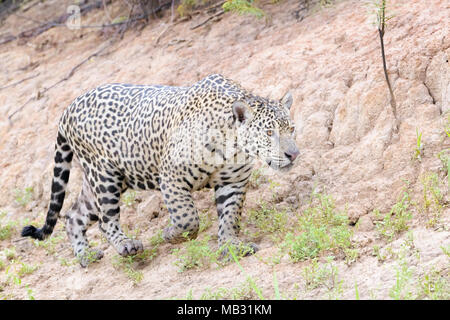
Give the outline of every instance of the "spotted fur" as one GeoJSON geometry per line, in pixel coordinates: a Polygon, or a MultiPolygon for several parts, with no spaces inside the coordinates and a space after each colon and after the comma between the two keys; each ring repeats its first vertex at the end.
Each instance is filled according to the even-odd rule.
{"type": "MultiPolygon", "coordinates": [[[[262,159],[275,169],[285,169],[290,167],[299,154],[293,138],[293,126],[288,114],[293,99],[289,93],[279,102],[255,96],[236,83],[220,75],[211,75],[189,87],[149,86],[141,85],[109,84],[98,87],[78,97],[64,112],[60,121],[55,150],[55,164],[50,203],[45,224],[40,230],[30,225],[24,228],[21,235],[43,240],[51,234],[64,201],[65,191],[68,182],[73,154],[79,160],[84,172],[83,187],[78,199],[66,215],[66,229],[74,251],[84,267],[88,262],[87,255],[90,251],[85,233],[88,227],[98,221],[100,230],[112,246],[123,256],[135,254],[143,250],[142,242],[126,237],[119,224],[120,196],[128,188],[140,190],[160,190],[170,215],[171,225],[164,230],[164,240],[175,243],[196,237],[199,229],[199,218],[191,195],[192,191],[214,187],[219,223],[218,239],[220,245],[229,242],[237,245],[241,243],[238,237],[240,219],[248,180],[256,158],[262,159]]],[[[103,254],[98,250],[93,256],[100,259],[103,254]]]]}

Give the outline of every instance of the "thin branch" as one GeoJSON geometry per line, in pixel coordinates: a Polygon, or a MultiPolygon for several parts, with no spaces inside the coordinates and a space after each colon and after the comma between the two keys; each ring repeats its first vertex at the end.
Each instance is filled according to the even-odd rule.
{"type": "Polygon", "coordinates": [[[27,77],[16,82],[12,83],[11,84],[0,87],[0,90],[6,89],[10,87],[12,87],[24,82],[25,81],[32,79],[38,76],[39,76],[40,73],[37,73],[37,74],[27,77]]]}
{"type": "Polygon", "coordinates": [[[226,11],[221,11],[211,16],[199,24],[195,26],[190,28],[192,30],[196,29],[204,25],[213,19],[219,16],[224,14],[225,12],[226,11]]]}
{"type": "Polygon", "coordinates": [[[163,30],[158,36],[155,42],[155,45],[158,45],[160,40],[161,40],[162,37],[173,24],[167,24],[167,25],[163,30]]]}
{"type": "Polygon", "coordinates": [[[395,119],[398,121],[397,117],[396,102],[393,90],[389,79],[385,55],[384,41],[386,17],[385,16],[386,0],[381,0],[381,6],[378,13],[378,31],[380,40],[381,48],[381,53],[384,73],[387,84],[390,94],[390,102],[393,112],[395,119]]]}
{"type": "MultiPolygon", "coordinates": [[[[111,46],[114,42],[113,40],[109,40],[107,44],[95,52],[90,55],[75,66],[71,69],[67,76],[66,76],[58,81],[52,85],[44,89],[43,91],[39,92],[39,96],[41,96],[47,92],[61,83],[68,80],[81,66],[87,62],[92,58],[96,56],[99,56],[103,51],[111,46]]],[[[26,105],[35,99],[35,97],[31,97],[31,98],[27,100],[24,104],[8,116],[8,120],[12,123],[12,120],[13,116],[20,112],[24,109],[26,105]]]]}
{"type": "MultiPolygon", "coordinates": [[[[27,38],[31,37],[36,36],[52,28],[57,27],[66,27],[65,22],[68,16],[64,15],[53,21],[43,23],[36,27],[26,30],[22,32],[17,36],[11,35],[6,36],[5,38],[0,40],[0,45],[8,43],[15,40],[19,38],[27,38]]],[[[114,23],[97,25],[81,25],[76,28],[83,29],[92,29],[96,28],[100,29],[114,27],[125,24],[129,24],[132,22],[147,19],[146,14],[142,14],[132,18],[126,20],[114,23]]],[[[172,2],[171,0],[167,2],[154,9],[151,13],[157,13],[161,11],[166,7],[169,7],[172,2]]],[[[104,0],[102,0],[97,3],[81,8],[81,13],[91,9],[96,8],[98,4],[102,4],[104,0]]],[[[21,16],[21,18],[26,18],[25,16],[21,16]]],[[[31,20],[37,22],[37,20],[31,20]]]]}

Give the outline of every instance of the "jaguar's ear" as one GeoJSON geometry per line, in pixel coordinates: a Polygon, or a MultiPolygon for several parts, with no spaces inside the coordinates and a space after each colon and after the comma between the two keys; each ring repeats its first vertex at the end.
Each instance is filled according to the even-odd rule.
{"type": "Polygon", "coordinates": [[[253,116],[253,112],[252,108],[244,101],[242,100],[238,100],[233,103],[232,108],[233,115],[235,120],[239,123],[244,123],[250,120],[253,116]]]}
{"type": "Polygon", "coordinates": [[[291,105],[292,107],[293,99],[291,91],[288,91],[280,101],[283,106],[288,110],[290,110],[291,105]]]}

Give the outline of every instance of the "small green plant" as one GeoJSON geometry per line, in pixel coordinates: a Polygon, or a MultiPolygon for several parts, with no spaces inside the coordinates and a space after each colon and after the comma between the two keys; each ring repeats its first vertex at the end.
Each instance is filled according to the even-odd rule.
{"type": "Polygon", "coordinates": [[[444,172],[446,173],[447,179],[447,190],[449,190],[450,186],[450,149],[445,149],[441,151],[437,155],[440,160],[441,160],[444,172]]]}
{"type": "Polygon", "coordinates": [[[248,219],[247,224],[251,224],[255,225],[258,230],[251,235],[253,237],[257,237],[263,234],[269,234],[273,241],[278,241],[282,239],[288,230],[288,215],[287,210],[279,211],[272,205],[263,201],[259,203],[259,209],[250,209],[248,212],[248,219]]]}
{"type": "Polygon", "coordinates": [[[355,290],[355,300],[360,300],[359,290],[357,284],[356,280],[355,282],[355,286],[354,284],[355,290]]]}
{"type": "Polygon", "coordinates": [[[448,256],[446,257],[449,257],[450,259],[450,245],[445,246],[447,247],[443,246],[441,246],[441,248],[444,254],[448,256]]]}
{"type": "Polygon", "coordinates": [[[178,248],[173,250],[172,252],[177,258],[174,264],[179,268],[179,272],[195,268],[202,268],[209,267],[213,263],[218,262],[218,256],[216,252],[210,248],[208,243],[211,237],[207,236],[201,240],[196,239],[187,241],[183,249],[178,248]]]}
{"type": "Polygon", "coordinates": [[[13,234],[16,230],[16,223],[11,221],[6,222],[8,223],[3,223],[0,219],[0,240],[6,240],[11,238],[13,234]]]}
{"type": "Polygon", "coordinates": [[[432,271],[427,272],[419,279],[420,289],[419,297],[421,298],[425,297],[434,300],[446,300],[450,299],[450,284],[447,278],[443,276],[439,272],[435,270],[430,270],[432,271]]]}
{"type": "Polygon", "coordinates": [[[427,222],[427,227],[433,227],[437,224],[439,220],[444,207],[444,196],[441,190],[440,186],[440,182],[437,173],[428,173],[421,178],[421,181],[423,189],[423,204],[422,208],[424,213],[428,215],[429,219],[427,222]]]}
{"type": "Polygon", "coordinates": [[[350,265],[355,262],[358,258],[360,254],[358,248],[354,248],[348,247],[350,248],[345,248],[343,249],[345,257],[345,261],[347,265],[350,265]]]}
{"type": "Polygon", "coordinates": [[[61,266],[63,266],[67,267],[76,265],[78,262],[76,258],[68,259],[67,259],[63,257],[62,256],[59,260],[61,266]]]}
{"type": "Polygon", "coordinates": [[[120,15],[122,16],[119,16],[112,20],[111,24],[115,24],[118,23],[116,24],[126,21],[128,18],[128,16],[124,15],[120,15]]]}
{"type": "Polygon", "coordinates": [[[31,201],[32,197],[33,189],[32,187],[28,187],[23,190],[17,189],[15,189],[15,202],[22,206],[25,206],[31,201]]]}
{"type": "Polygon", "coordinates": [[[249,179],[249,186],[255,189],[259,187],[261,184],[266,182],[267,181],[266,177],[262,174],[263,172],[261,168],[257,168],[259,169],[254,170],[251,175],[249,179]]]}
{"type": "Polygon", "coordinates": [[[158,253],[159,246],[163,243],[164,243],[164,240],[162,234],[162,230],[159,230],[156,234],[151,237],[149,241],[150,248],[148,250],[148,255],[147,260],[149,261],[154,259],[158,253]]]}
{"type": "Polygon", "coordinates": [[[281,295],[280,294],[278,282],[275,270],[273,270],[273,284],[275,296],[276,301],[281,299],[281,295]]]}
{"type": "Polygon", "coordinates": [[[130,189],[123,193],[121,199],[123,204],[127,207],[132,207],[136,202],[136,191],[130,189]]]}
{"type": "Polygon", "coordinates": [[[7,261],[14,261],[12,260],[16,259],[17,255],[15,248],[16,247],[12,247],[10,248],[4,248],[6,249],[2,250],[2,254],[3,254],[7,261]]]}
{"type": "Polygon", "coordinates": [[[49,255],[56,255],[57,251],[57,247],[65,238],[65,236],[60,234],[56,234],[51,237],[48,238],[43,241],[35,240],[33,240],[33,244],[37,247],[43,248],[47,253],[49,255]]]}
{"type": "Polygon", "coordinates": [[[329,7],[333,5],[334,1],[335,0],[320,0],[319,3],[320,6],[324,8],[325,7],[329,7]]]}
{"type": "Polygon", "coordinates": [[[141,271],[137,270],[137,266],[146,262],[150,260],[154,257],[154,251],[146,249],[142,252],[138,254],[124,257],[117,255],[113,258],[113,266],[117,269],[122,270],[133,283],[135,285],[139,284],[143,279],[144,275],[141,271]]]}
{"type": "Polygon", "coordinates": [[[27,292],[27,296],[29,300],[35,300],[35,298],[33,292],[31,288],[29,288],[29,285],[25,285],[25,288],[27,292]]]}
{"type": "Polygon", "coordinates": [[[408,300],[413,299],[413,292],[411,288],[412,276],[413,276],[412,272],[410,268],[405,261],[401,261],[399,265],[396,269],[396,273],[395,282],[394,286],[390,289],[389,294],[390,297],[395,300],[408,300]]]}
{"type": "Polygon", "coordinates": [[[308,291],[325,285],[325,283],[329,278],[331,274],[331,270],[325,265],[323,265],[315,258],[311,259],[310,263],[302,269],[302,275],[304,279],[305,283],[305,287],[308,291]]]}
{"type": "Polygon", "coordinates": [[[407,258],[412,252],[417,251],[414,244],[412,231],[410,232],[407,237],[403,242],[401,246],[401,250],[396,253],[398,261],[396,269],[395,282],[394,286],[390,289],[389,294],[390,297],[395,300],[408,300],[415,299],[416,295],[414,291],[415,284],[414,283],[414,274],[413,269],[409,266],[407,258]]]}
{"type": "Polygon", "coordinates": [[[330,256],[326,258],[326,263],[319,263],[317,258],[312,259],[309,265],[305,266],[302,270],[302,275],[304,279],[305,283],[305,288],[308,290],[312,290],[321,287],[327,288],[330,294],[338,289],[336,287],[340,282],[338,278],[338,269],[334,263],[334,256],[330,256]]]}
{"type": "Polygon", "coordinates": [[[19,261],[17,264],[16,261],[12,261],[11,264],[6,267],[5,272],[7,276],[7,281],[12,284],[19,286],[22,284],[22,278],[23,276],[31,274],[38,269],[38,266],[32,265],[27,264],[19,261]]]}
{"type": "Polygon", "coordinates": [[[414,150],[413,158],[416,160],[421,161],[421,158],[423,154],[422,134],[423,133],[419,133],[418,128],[416,128],[416,146],[414,150]]]}
{"type": "Polygon", "coordinates": [[[20,262],[20,267],[17,271],[17,275],[20,277],[31,274],[38,269],[38,266],[26,264],[27,263],[20,262]]]}
{"type": "Polygon", "coordinates": [[[372,249],[372,255],[377,257],[379,263],[380,262],[381,263],[386,261],[387,260],[396,256],[396,255],[391,246],[388,246],[382,250],[379,245],[374,245],[372,249]]]}
{"type": "Polygon", "coordinates": [[[177,8],[177,10],[178,14],[182,17],[189,15],[193,9],[200,1],[196,0],[182,0],[180,4],[177,8]]]}
{"type": "Polygon", "coordinates": [[[266,14],[263,10],[259,8],[254,5],[255,1],[253,0],[248,1],[246,0],[226,0],[222,7],[226,13],[227,12],[229,11],[242,15],[252,15],[258,18],[262,18],[266,16],[266,14]]]}
{"type": "Polygon", "coordinates": [[[383,216],[379,211],[375,209],[374,214],[377,219],[383,219],[380,221],[376,221],[375,224],[377,231],[385,238],[389,241],[393,240],[395,236],[403,231],[408,230],[408,221],[412,219],[412,214],[410,210],[411,200],[409,194],[406,192],[404,192],[402,197],[393,207],[390,212],[383,216]]]}
{"type": "Polygon", "coordinates": [[[123,224],[122,227],[122,229],[125,234],[128,238],[135,239],[139,237],[141,230],[138,228],[133,229],[135,230],[130,230],[130,228],[127,224],[123,224]]]}
{"type": "Polygon", "coordinates": [[[209,212],[209,210],[205,210],[202,214],[199,214],[199,233],[201,233],[211,227],[213,222],[211,216],[209,212]]]}

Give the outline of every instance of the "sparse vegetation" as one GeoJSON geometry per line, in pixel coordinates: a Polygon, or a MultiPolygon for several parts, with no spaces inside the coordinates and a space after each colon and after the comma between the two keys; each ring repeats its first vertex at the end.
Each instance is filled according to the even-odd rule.
{"type": "Polygon", "coordinates": [[[289,229],[288,219],[289,217],[286,209],[280,211],[276,209],[274,205],[271,204],[264,201],[260,201],[258,209],[252,209],[248,210],[248,220],[246,224],[254,225],[257,229],[256,231],[249,234],[253,237],[258,237],[262,235],[268,235],[272,240],[277,242],[284,238],[284,236],[289,229]]]}
{"type": "Polygon", "coordinates": [[[208,229],[212,226],[213,221],[210,214],[209,210],[204,210],[206,211],[201,214],[199,214],[199,233],[201,233],[208,229]]]}
{"type": "Polygon", "coordinates": [[[5,223],[1,220],[0,221],[0,240],[6,240],[11,238],[13,234],[16,230],[16,223],[11,221],[9,221],[5,223]]]}
{"type": "Polygon", "coordinates": [[[178,268],[180,272],[195,268],[206,268],[210,266],[214,263],[218,263],[218,255],[215,251],[210,248],[209,243],[210,237],[207,235],[204,239],[200,240],[195,239],[187,241],[185,245],[181,248],[173,249],[172,253],[177,257],[176,261],[174,263],[178,268]]]}
{"type": "Polygon", "coordinates": [[[42,241],[38,240],[33,240],[33,242],[34,246],[38,248],[42,248],[46,251],[48,255],[56,255],[58,247],[59,243],[60,244],[66,239],[65,235],[61,234],[56,234],[42,241]]]}
{"type": "Polygon", "coordinates": [[[384,216],[377,210],[374,211],[374,214],[377,219],[381,219],[380,221],[376,221],[375,224],[376,228],[380,235],[389,241],[392,241],[400,232],[408,230],[408,221],[412,219],[412,214],[410,210],[411,200],[409,194],[405,191],[402,196],[400,200],[394,205],[390,212],[386,213],[384,216]]]}
{"type": "Polygon", "coordinates": [[[256,293],[259,299],[264,300],[264,298],[262,294],[262,290],[257,286],[255,280],[250,276],[247,273],[244,269],[239,262],[239,260],[238,255],[237,255],[235,250],[232,246],[228,246],[228,249],[233,258],[235,263],[237,264],[239,268],[242,272],[247,277],[247,281],[248,281],[252,288],[256,293]]]}
{"type": "Polygon", "coordinates": [[[148,260],[151,255],[151,251],[146,249],[142,253],[135,255],[124,257],[117,255],[113,257],[113,266],[117,269],[123,271],[126,275],[133,283],[135,285],[139,284],[143,279],[144,275],[143,275],[142,271],[138,270],[137,266],[144,263],[148,260]]]}
{"type": "Polygon", "coordinates": [[[256,189],[256,188],[260,187],[260,185],[267,182],[267,178],[263,175],[263,172],[261,168],[260,168],[253,170],[249,180],[249,186],[256,189]]]}
{"type": "Polygon", "coordinates": [[[419,132],[418,128],[416,128],[416,144],[413,155],[413,159],[420,161],[421,161],[423,154],[423,148],[422,137],[422,133],[419,132]]]}
{"type": "Polygon", "coordinates": [[[11,261],[15,259],[17,257],[17,253],[16,252],[15,247],[11,247],[9,248],[5,248],[5,249],[1,251],[3,256],[5,257],[7,261],[11,261]]]}
{"type": "Polygon", "coordinates": [[[136,202],[136,191],[129,189],[124,193],[122,194],[121,199],[122,203],[127,207],[132,207],[136,202]]]}
{"type": "Polygon", "coordinates": [[[447,278],[441,275],[440,271],[432,270],[424,273],[419,280],[420,288],[418,298],[427,298],[433,300],[446,300],[450,299],[450,284],[447,278]]]}
{"type": "Polygon", "coordinates": [[[302,275],[304,279],[305,283],[305,287],[308,291],[319,287],[324,286],[330,289],[333,288],[336,281],[337,268],[332,264],[334,257],[331,256],[327,258],[327,263],[325,264],[320,263],[316,258],[311,259],[310,263],[302,269],[302,275]]]}
{"type": "Polygon", "coordinates": [[[442,212],[444,208],[444,202],[443,204],[444,196],[441,187],[441,183],[437,174],[432,172],[426,174],[422,176],[420,180],[423,188],[422,211],[428,216],[427,227],[433,227],[439,222],[442,212]]]}
{"type": "Polygon", "coordinates": [[[27,205],[31,200],[32,198],[33,189],[32,187],[28,187],[23,190],[17,189],[14,190],[15,194],[15,199],[16,203],[23,207],[27,205]]]}
{"type": "Polygon", "coordinates": [[[447,189],[450,188],[450,149],[445,149],[441,151],[437,155],[440,160],[442,164],[442,168],[439,170],[443,170],[444,171],[446,176],[447,176],[447,189]]]}
{"type": "Polygon", "coordinates": [[[390,289],[389,294],[390,297],[395,300],[409,300],[414,298],[413,286],[413,274],[412,270],[403,256],[402,256],[396,269],[395,282],[394,286],[390,289]]]}
{"type": "MultiPolygon", "coordinates": [[[[23,284],[23,277],[29,275],[33,273],[38,269],[37,265],[28,264],[23,262],[18,259],[16,260],[15,250],[12,258],[12,252],[7,253],[9,256],[9,264],[4,268],[6,277],[6,281],[0,284],[0,299],[14,299],[14,297],[8,294],[4,295],[2,294],[3,286],[14,286],[25,289],[28,299],[34,300],[33,292],[30,288],[28,284],[23,284]]],[[[5,250],[2,252],[5,253],[5,250]]]]}
{"type": "Polygon", "coordinates": [[[135,255],[124,257],[117,255],[113,257],[113,264],[116,269],[122,270],[133,283],[135,285],[139,284],[143,280],[144,274],[137,268],[143,267],[149,262],[153,260],[156,256],[160,245],[164,241],[162,237],[162,231],[160,231],[150,238],[149,243],[150,247],[149,249],[145,249],[142,253],[135,255]]]}
{"type": "Polygon", "coordinates": [[[287,233],[282,246],[282,250],[286,250],[290,257],[295,262],[314,258],[327,251],[345,254],[350,253],[354,256],[354,252],[348,251],[353,245],[351,240],[352,234],[347,216],[342,213],[336,212],[332,198],[324,194],[313,193],[309,207],[299,216],[298,221],[295,227],[295,233],[291,232],[287,233]]]}
{"type": "MultiPolygon", "coordinates": [[[[367,28],[362,1],[342,2],[331,0],[302,0],[297,2],[246,0],[180,0],[175,2],[151,0],[75,0],[71,3],[53,2],[42,10],[41,1],[0,0],[1,5],[9,2],[24,5],[9,18],[7,10],[1,11],[0,54],[5,62],[0,95],[5,93],[2,128],[3,159],[0,164],[4,191],[0,199],[0,299],[105,299],[130,298],[131,286],[136,286],[131,296],[151,299],[182,295],[187,299],[353,299],[413,299],[450,300],[449,265],[450,116],[448,105],[446,41],[442,41],[441,24],[447,13],[438,2],[369,0],[378,30],[367,28]],[[21,237],[20,232],[25,225],[42,226],[49,203],[51,186],[52,164],[45,161],[52,157],[58,111],[70,102],[77,88],[87,88],[119,79],[135,79],[141,83],[149,76],[156,83],[173,86],[184,85],[208,71],[221,72],[276,102],[280,92],[291,87],[294,99],[290,114],[295,125],[295,139],[301,152],[291,172],[273,171],[261,158],[250,177],[239,239],[256,243],[261,250],[242,260],[249,246],[217,248],[218,235],[214,188],[193,194],[199,214],[199,238],[176,244],[163,243],[162,227],[166,225],[168,210],[160,200],[140,202],[144,193],[128,190],[121,198],[121,227],[127,236],[143,240],[145,252],[125,258],[117,255],[96,224],[88,230],[89,248],[100,247],[106,254],[101,261],[93,250],[83,258],[97,264],[82,269],[66,237],[63,216],[76,198],[84,166],[74,166],[66,193],[66,201],[53,234],[43,242],[21,237]],[[65,24],[69,11],[63,10],[73,4],[81,8],[81,29],[73,32],[65,24]],[[396,200],[402,179],[412,181],[396,200]],[[307,195],[314,186],[326,191],[314,192],[308,204],[307,195]],[[394,7],[399,9],[398,19],[390,24],[394,7]],[[142,12],[153,21],[145,27],[142,12]],[[93,15],[87,13],[87,6],[93,7],[93,15]]],[[[136,161],[135,146],[128,152],[126,167],[136,161]]],[[[139,125],[155,128],[158,124],[148,119],[139,125]]],[[[103,124],[113,126],[116,119],[106,117],[103,124]]],[[[167,121],[183,123],[189,118],[175,118],[167,121]]],[[[87,112],[86,129],[93,129],[87,112]]],[[[185,202],[176,208],[183,215],[185,202]]],[[[138,115],[132,110],[124,110],[132,117],[138,115]]],[[[106,160],[104,169],[115,165],[106,160]]],[[[74,135],[70,142],[82,143],[74,135]]],[[[135,172],[146,177],[150,172],[135,172]]]]}

